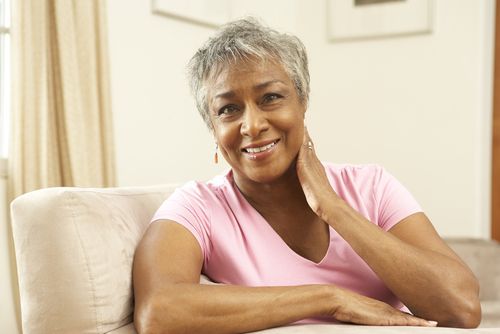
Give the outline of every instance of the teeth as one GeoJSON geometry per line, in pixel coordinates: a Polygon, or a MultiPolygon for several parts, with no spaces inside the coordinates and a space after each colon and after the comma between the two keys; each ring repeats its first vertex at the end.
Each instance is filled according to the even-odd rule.
{"type": "Polygon", "coordinates": [[[266,150],[273,146],[277,142],[273,142],[273,143],[267,145],[259,148],[251,148],[245,149],[247,152],[252,153],[258,153],[266,150]]]}

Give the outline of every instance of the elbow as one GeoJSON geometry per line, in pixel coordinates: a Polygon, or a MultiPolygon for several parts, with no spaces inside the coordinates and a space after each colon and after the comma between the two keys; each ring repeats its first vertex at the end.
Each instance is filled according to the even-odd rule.
{"type": "Polygon", "coordinates": [[[162,334],[179,333],[178,328],[173,324],[168,307],[165,306],[165,303],[159,303],[154,300],[139,306],[136,303],[136,309],[134,315],[134,324],[136,329],[139,334],[162,334]]]}
{"type": "Polygon", "coordinates": [[[477,328],[481,322],[482,314],[481,305],[479,301],[479,283],[475,277],[455,287],[454,292],[449,295],[450,297],[447,304],[447,315],[443,321],[439,322],[438,326],[461,328],[477,328]]]}
{"type": "Polygon", "coordinates": [[[466,328],[477,328],[480,324],[482,315],[481,308],[478,298],[474,296],[473,298],[468,298],[461,301],[461,303],[455,305],[449,312],[448,319],[438,325],[447,327],[466,328]]]}
{"type": "Polygon", "coordinates": [[[463,309],[462,314],[459,318],[459,327],[464,328],[477,328],[480,324],[482,316],[481,306],[477,297],[473,299],[475,300],[469,302],[467,306],[463,309]]]}
{"type": "Polygon", "coordinates": [[[134,314],[134,324],[136,329],[139,334],[158,334],[162,333],[157,318],[155,308],[150,302],[148,304],[140,307],[136,306],[134,314]]]}

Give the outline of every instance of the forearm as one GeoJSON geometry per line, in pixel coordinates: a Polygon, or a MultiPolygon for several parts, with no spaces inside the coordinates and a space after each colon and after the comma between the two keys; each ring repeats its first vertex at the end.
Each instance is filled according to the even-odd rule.
{"type": "Polygon", "coordinates": [[[414,246],[401,240],[390,233],[385,231],[366,219],[342,201],[338,200],[327,207],[323,206],[322,216],[350,245],[355,251],[370,267],[391,291],[417,316],[438,321],[442,326],[472,327],[477,326],[478,313],[478,286],[476,278],[468,268],[450,257],[434,251],[414,246]]]}
{"type": "Polygon", "coordinates": [[[136,300],[136,325],[140,333],[243,333],[283,325],[303,319],[328,313],[328,305],[332,305],[332,291],[336,287],[315,285],[291,287],[266,287],[212,286],[183,283],[169,285],[163,290],[151,294],[149,298],[144,297],[140,300],[136,300]]]}

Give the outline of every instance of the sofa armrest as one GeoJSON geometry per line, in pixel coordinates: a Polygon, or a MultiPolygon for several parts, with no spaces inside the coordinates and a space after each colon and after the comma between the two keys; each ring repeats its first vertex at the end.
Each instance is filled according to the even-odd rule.
{"type": "Polygon", "coordinates": [[[23,333],[104,333],[133,322],[132,264],[136,248],[150,220],[160,205],[174,190],[174,186],[147,187],[94,189],[64,188],[52,188],[35,191],[19,197],[11,205],[12,222],[20,290],[23,333]]]}

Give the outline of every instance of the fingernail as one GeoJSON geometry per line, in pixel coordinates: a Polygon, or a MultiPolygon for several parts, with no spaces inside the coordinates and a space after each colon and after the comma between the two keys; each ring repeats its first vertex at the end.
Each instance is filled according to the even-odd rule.
{"type": "Polygon", "coordinates": [[[304,117],[304,126],[306,126],[306,119],[304,117]]]}
{"type": "Polygon", "coordinates": [[[439,324],[438,323],[437,321],[428,321],[428,323],[435,325],[439,324]]]}

